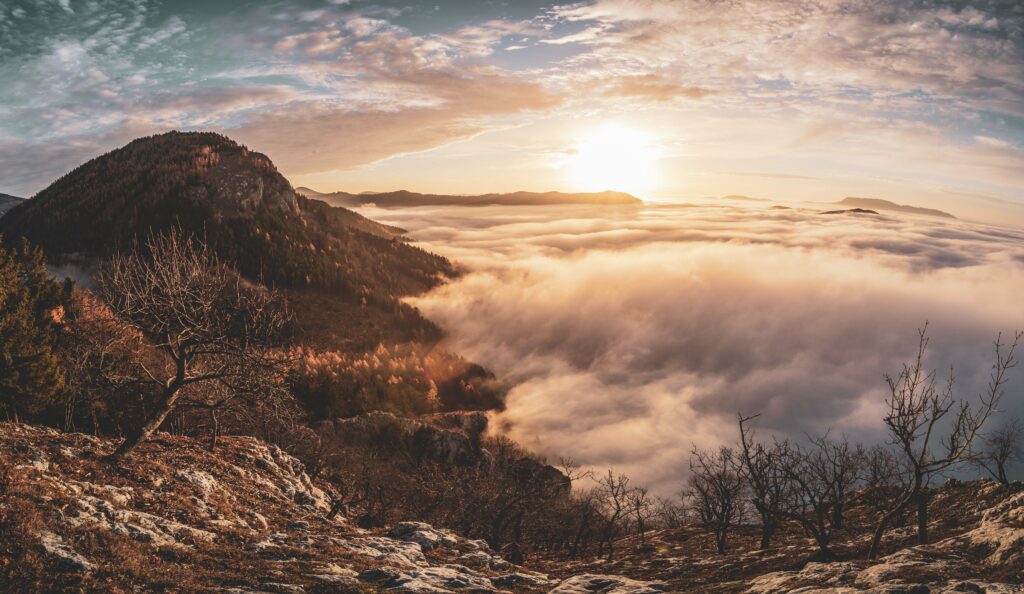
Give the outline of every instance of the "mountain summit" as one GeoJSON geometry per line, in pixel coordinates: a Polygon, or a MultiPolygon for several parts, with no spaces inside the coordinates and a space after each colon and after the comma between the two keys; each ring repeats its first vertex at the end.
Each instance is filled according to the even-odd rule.
{"type": "Polygon", "coordinates": [[[234,263],[244,276],[284,287],[315,287],[341,291],[351,296],[388,300],[435,286],[438,276],[452,273],[450,262],[402,242],[404,230],[376,223],[352,211],[300,196],[279,172],[269,158],[218,134],[205,132],[172,132],[140,139],[94,159],[65,175],[35,196],[12,209],[0,222],[6,242],[23,236],[54,257],[70,253],[99,258],[127,248],[150,233],[176,227],[206,239],[219,255],[234,263]]]}

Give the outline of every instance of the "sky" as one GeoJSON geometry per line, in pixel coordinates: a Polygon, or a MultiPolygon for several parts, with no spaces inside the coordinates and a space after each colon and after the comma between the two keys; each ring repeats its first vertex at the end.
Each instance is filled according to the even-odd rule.
{"type": "MultiPolygon", "coordinates": [[[[668,497],[683,487],[691,448],[736,444],[736,414],[755,415],[758,434],[802,441],[806,436],[827,433],[869,445],[885,443],[886,373],[894,374],[916,354],[918,330],[927,324],[930,343],[926,365],[942,376],[955,371],[954,397],[976,407],[994,360],[994,341],[1002,334],[1004,348],[1024,325],[1020,296],[1024,287],[1024,230],[941,218],[907,215],[823,214],[820,207],[785,208],[775,203],[709,201],[696,204],[614,208],[562,207],[464,207],[363,210],[366,215],[407,228],[422,246],[450,257],[465,267],[468,273],[411,302],[449,333],[445,346],[489,368],[512,385],[506,410],[492,417],[492,427],[554,461],[567,456],[589,468],[622,472],[668,497]]],[[[1006,391],[988,429],[1024,414],[1024,367],[1011,369],[1006,391]]],[[[1024,479],[1024,466],[1016,465],[1014,476],[1024,479]]]]}
{"type": "Polygon", "coordinates": [[[732,193],[786,200],[836,200],[853,194],[945,209],[963,218],[1024,226],[1024,5],[1016,0],[764,0],[759,2],[608,0],[562,3],[523,1],[372,2],[360,0],[284,2],[136,0],[8,0],[0,5],[0,191],[28,197],[80,163],[140,136],[175,129],[216,130],[269,155],[291,182],[321,190],[474,193],[523,190],[623,190],[651,201],[689,201],[732,193]]]}

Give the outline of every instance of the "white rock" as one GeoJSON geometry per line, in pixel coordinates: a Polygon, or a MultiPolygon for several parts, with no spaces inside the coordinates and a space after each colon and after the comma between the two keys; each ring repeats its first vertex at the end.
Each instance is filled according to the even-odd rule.
{"type": "Polygon", "coordinates": [[[556,582],[546,575],[534,572],[524,571],[519,571],[508,574],[492,578],[492,583],[499,587],[527,586],[536,587],[547,587],[552,585],[556,582]]]}
{"type": "Polygon", "coordinates": [[[212,542],[215,536],[213,533],[198,529],[167,519],[140,511],[117,509],[106,500],[87,495],[80,497],[76,502],[80,510],[68,515],[66,522],[73,526],[96,525],[117,534],[127,535],[144,542],[150,542],[158,546],[185,546],[185,540],[212,542]]]}
{"type": "Polygon", "coordinates": [[[556,588],[550,590],[549,594],[661,594],[667,591],[661,582],[642,582],[620,576],[585,574],[563,580],[556,588]]]}
{"type": "Polygon", "coordinates": [[[422,548],[418,543],[403,541],[380,537],[360,537],[351,540],[345,545],[354,553],[380,560],[386,564],[404,568],[415,568],[426,563],[422,548]]]}
{"type": "Polygon", "coordinates": [[[437,529],[430,525],[422,522],[403,522],[394,526],[389,534],[392,538],[420,544],[425,552],[441,546],[451,547],[457,544],[458,540],[448,531],[437,529]]]}
{"type": "Polygon", "coordinates": [[[425,593],[464,591],[481,593],[497,591],[489,578],[460,565],[444,565],[408,570],[400,570],[388,567],[365,571],[359,575],[360,580],[378,583],[389,591],[425,593]]]}
{"type": "Polygon", "coordinates": [[[78,572],[87,573],[95,570],[95,565],[68,545],[64,543],[63,539],[58,535],[49,531],[45,531],[40,534],[40,542],[45,553],[50,556],[56,558],[65,568],[78,572]]]}

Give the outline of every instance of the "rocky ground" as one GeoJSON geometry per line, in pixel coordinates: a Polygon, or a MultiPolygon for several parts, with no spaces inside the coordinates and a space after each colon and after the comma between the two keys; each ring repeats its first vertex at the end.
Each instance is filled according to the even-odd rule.
{"type": "Polygon", "coordinates": [[[841,559],[830,563],[813,562],[816,550],[813,542],[793,526],[778,533],[769,550],[759,550],[759,531],[754,527],[738,530],[730,542],[730,553],[716,555],[712,536],[698,527],[653,531],[642,542],[635,536],[621,542],[614,562],[593,561],[569,563],[557,560],[534,563],[534,569],[563,571],[612,573],[642,580],[658,580],[670,592],[777,594],[787,593],[864,592],[895,594],[920,594],[954,592],[1024,593],[1024,484],[1000,485],[987,479],[963,482],[951,481],[935,492],[929,526],[932,545],[916,546],[916,524],[912,515],[905,526],[891,530],[883,541],[883,556],[874,563],[866,560],[875,515],[861,505],[848,510],[846,528],[835,535],[833,549],[841,559]]]}
{"type": "MultiPolygon", "coordinates": [[[[773,549],[755,552],[756,530],[741,531],[732,545],[737,552],[722,556],[710,554],[710,538],[697,528],[652,532],[641,544],[635,537],[619,544],[620,556],[614,563],[534,559],[526,569],[501,560],[483,541],[468,540],[422,523],[406,522],[381,530],[362,530],[339,518],[326,520],[330,498],[308,478],[300,462],[277,448],[251,438],[225,437],[214,454],[192,439],[161,434],[127,462],[114,466],[100,460],[115,445],[111,440],[8,423],[0,425],[0,590],[19,591],[423,592],[602,594],[651,594],[661,592],[746,592],[768,594],[787,592],[1023,592],[1024,564],[1024,495],[1019,487],[979,481],[949,485],[937,494],[933,527],[935,544],[908,548],[913,532],[904,527],[887,540],[887,556],[875,564],[855,559],[829,563],[806,563],[814,549],[796,532],[785,533],[773,549]]],[[[866,543],[858,536],[838,550],[848,559],[860,558],[866,543]]],[[[849,531],[857,535],[861,518],[852,510],[849,531]]]]}
{"type": "Polygon", "coordinates": [[[493,553],[485,542],[467,540],[422,523],[405,522],[377,532],[350,526],[341,516],[327,521],[329,497],[309,480],[300,462],[278,448],[247,437],[225,437],[214,455],[192,439],[161,434],[126,462],[114,467],[100,459],[116,445],[110,440],[82,434],[66,434],[40,427],[0,423],[0,586],[9,591],[85,591],[366,592],[389,591],[432,593],[454,592],[575,593],[607,592],[642,594],[664,591],[655,584],[601,575],[581,575],[562,580],[514,566],[493,553]]]}

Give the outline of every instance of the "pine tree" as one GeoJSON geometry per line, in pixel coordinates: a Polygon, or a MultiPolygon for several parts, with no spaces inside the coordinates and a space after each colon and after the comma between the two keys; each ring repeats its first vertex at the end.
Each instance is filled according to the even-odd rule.
{"type": "Polygon", "coordinates": [[[38,413],[54,402],[63,391],[64,374],[55,351],[58,326],[62,311],[62,293],[58,284],[53,281],[47,270],[43,253],[24,242],[15,249],[0,248],[0,407],[6,410],[8,418],[19,419],[20,415],[38,413]]]}

